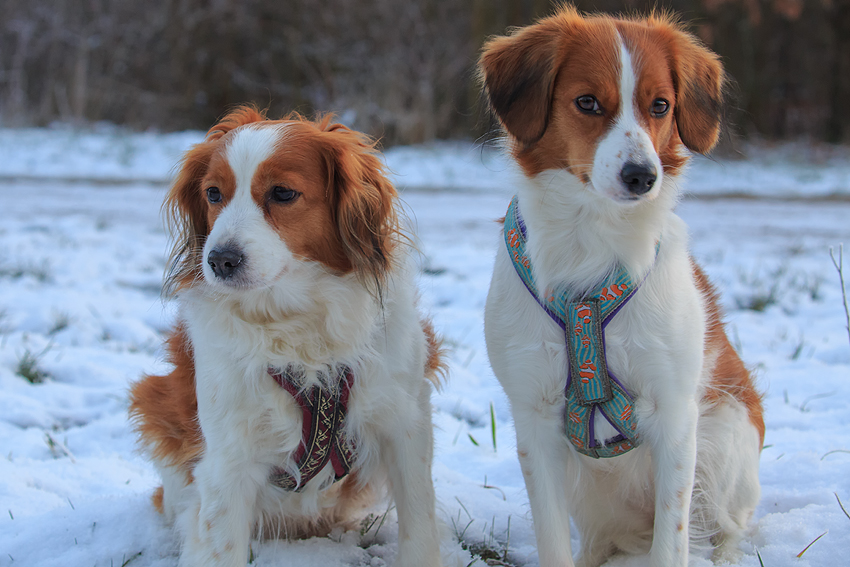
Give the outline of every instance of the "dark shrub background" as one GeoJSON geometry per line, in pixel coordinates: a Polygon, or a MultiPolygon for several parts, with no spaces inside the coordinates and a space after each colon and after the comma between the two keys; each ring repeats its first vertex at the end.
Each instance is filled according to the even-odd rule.
{"type": "MultiPolygon", "coordinates": [[[[348,124],[383,138],[385,144],[424,142],[438,138],[470,138],[483,132],[474,67],[480,45],[488,37],[552,12],[556,3],[545,0],[155,0],[3,0],[0,6],[0,124],[5,126],[42,125],[56,120],[82,122],[105,120],[132,127],[168,130],[206,128],[230,106],[250,100],[278,115],[295,109],[309,114],[316,110],[335,110],[348,124]]],[[[804,139],[850,143],[850,0],[672,0],[657,2],[618,0],[575,1],[581,11],[640,12],[657,5],[678,11],[699,37],[720,54],[737,87],[729,118],[739,134],[774,139],[804,139]]]]}

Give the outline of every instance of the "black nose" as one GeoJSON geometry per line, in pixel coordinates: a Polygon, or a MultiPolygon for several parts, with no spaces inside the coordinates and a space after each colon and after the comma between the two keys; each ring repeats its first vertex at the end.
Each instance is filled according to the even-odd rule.
{"type": "Polygon", "coordinates": [[[217,277],[223,279],[228,279],[237,271],[243,259],[241,252],[231,248],[227,248],[219,250],[217,249],[210,252],[208,256],[208,263],[217,277]]]}
{"type": "Polygon", "coordinates": [[[629,162],[624,165],[621,171],[621,179],[631,193],[638,195],[646,193],[651,189],[657,178],[656,169],[651,165],[646,164],[642,165],[629,162]]]}

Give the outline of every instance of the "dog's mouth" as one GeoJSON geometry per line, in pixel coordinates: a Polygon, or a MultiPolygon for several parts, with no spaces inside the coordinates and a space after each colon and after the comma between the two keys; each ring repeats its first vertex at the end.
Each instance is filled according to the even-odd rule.
{"type": "Polygon", "coordinates": [[[604,199],[609,200],[627,207],[638,205],[642,202],[652,200],[656,194],[652,191],[639,195],[630,192],[624,188],[617,186],[607,186],[603,189],[594,185],[592,181],[587,181],[584,186],[590,191],[598,195],[604,199]]]}

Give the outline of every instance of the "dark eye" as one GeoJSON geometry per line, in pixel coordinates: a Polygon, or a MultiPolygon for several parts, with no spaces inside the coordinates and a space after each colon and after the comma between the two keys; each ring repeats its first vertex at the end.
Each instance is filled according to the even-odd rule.
{"type": "Polygon", "coordinates": [[[276,186],[272,189],[271,196],[271,200],[276,202],[283,203],[288,203],[294,201],[299,195],[299,193],[291,189],[284,187],[280,186],[276,186]]]}
{"type": "Polygon", "coordinates": [[[583,95],[574,100],[576,105],[582,112],[597,114],[602,114],[602,110],[596,97],[592,95],[583,95]]]}
{"type": "Polygon", "coordinates": [[[222,196],[219,188],[215,187],[210,187],[206,190],[208,201],[211,203],[218,203],[222,200],[222,196]]]}
{"type": "Polygon", "coordinates": [[[662,98],[658,98],[653,101],[650,111],[653,117],[662,117],[668,113],[670,105],[668,101],[662,98]]]}

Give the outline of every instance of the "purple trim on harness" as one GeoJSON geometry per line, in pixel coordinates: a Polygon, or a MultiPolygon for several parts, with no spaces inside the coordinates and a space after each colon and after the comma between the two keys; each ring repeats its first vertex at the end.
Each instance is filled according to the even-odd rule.
{"type": "MultiPolygon", "coordinates": [[[[613,318],[630,300],[648,277],[649,270],[640,282],[633,286],[631,293],[610,312],[602,321],[602,329],[604,330],[613,318]]],[[[549,309],[546,305],[529,286],[525,279],[521,277],[521,280],[530,294],[553,320],[560,327],[566,331],[566,323],[559,316],[549,309]]],[[[527,240],[527,227],[521,214],[518,201],[517,201],[514,215],[517,225],[520,230],[523,239],[527,240]]],[[[567,385],[569,385],[569,371],[568,374],[568,380],[567,385]]],[[[604,344],[604,332],[603,334],[603,346],[604,344]]],[[[607,364],[607,355],[606,357],[606,366],[607,364]]]]}
{"type": "Polygon", "coordinates": [[[588,444],[591,449],[597,447],[595,432],[595,415],[599,406],[595,405],[591,408],[590,415],[588,421],[588,436],[589,442],[588,444]]]}
{"type": "MultiPolygon", "coordinates": [[[[637,291],[648,276],[649,272],[647,272],[643,279],[633,287],[631,293],[621,302],[603,319],[602,324],[603,331],[616,314],[621,310],[623,306],[627,304],[637,291]]],[[[603,334],[603,342],[604,340],[604,332],[603,334]]]]}
{"type": "MultiPolygon", "coordinates": [[[[537,302],[556,324],[566,332],[566,322],[560,318],[557,314],[550,310],[546,305],[529,286],[524,278],[520,277],[521,280],[529,293],[537,302]]],[[[527,240],[527,231],[526,226],[519,209],[518,201],[515,209],[515,213],[514,217],[523,239],[527,240]]],[[[569,383],[569,375],[568,377],[568,385],[569,383]]]]}
{"type": "Polygon", "coordinates": [[[566,323],[556,314],[552,311],[543,303],[529,286],[523,278],[519,278],[522,281],[529,293],[541,307],[553,320],[560,328],[566,332],[566,323]]]}
{"type": "Polygon", "coordinates": [[[519,204],[517,200],[517,204],[515,210],[515,218],[517,222],[517,226],[519,227],[522,237],[527,241],[527,231],[526,226],[519,209],[519,204]]]}

